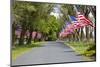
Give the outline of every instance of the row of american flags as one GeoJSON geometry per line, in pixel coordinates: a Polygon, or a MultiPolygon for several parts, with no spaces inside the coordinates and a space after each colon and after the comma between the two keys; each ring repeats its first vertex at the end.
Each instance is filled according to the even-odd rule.
{"type": "Polygon", "coordinates": [[[82,14],[80,13],[82,12],[77,12],[77,16],[69,16],[69,18],[71,21],[72,22],[67,21],[65,22],[65,26],[62,30],[59,35],[61,37],[65,37],[71,34],[75,33],[75,30],[78,30],[84,27],[89,26],[94,27],[95,29],[95,24],[87,18],[82,14]]]}
{"type": "MultiPolygon", "coordinates": [[[[38,38],[39,40],[42,36],[43,35],[39,32],[33,31],[32,34],[32,39],[38,38]]],[[[21,37],[21,33],[22,31],[18,29],[18,30],[15,31],[15,36],[16,34],[17,38],[20,38],[21,37]]],[[[25,33],[24,39],[25,38],[29,38],[30,34],[31,33],[27,30],[25,33]]]]}

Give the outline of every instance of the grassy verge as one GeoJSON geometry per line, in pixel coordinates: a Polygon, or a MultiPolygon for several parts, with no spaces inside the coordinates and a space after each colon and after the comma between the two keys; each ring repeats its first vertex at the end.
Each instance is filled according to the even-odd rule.
{"type": "Polygon", "coordinates": [[[39,45],[44,42],[35,42],[37,43],[32,42],[32,44],[28,45],[20,46],[16,46],[16,48],[13,48],[12,51],[12,60],[16,60],[17,57],[29,51],[34,47],[41,47],[43,45],[39,45]]]}
{"type": "Polygon", "coordinates": [[[94,57],[96,54],[96,46],[94,42],[93,41],[85,42],[81,42],[83,41],[79,42],[67,42],[69,43],[65,42],[66,46],[67,45],[73,49],[73,50],[79,54],[83,55],[87,57],[94,57]]]}
{"type": "Polygon", "coordinates": [[[24,47],[17,47],[12,50],[12,59],[15,60],[16,60],[17,57],[30,50],[32,48],[26,47],[22,46],[24,47]]]}

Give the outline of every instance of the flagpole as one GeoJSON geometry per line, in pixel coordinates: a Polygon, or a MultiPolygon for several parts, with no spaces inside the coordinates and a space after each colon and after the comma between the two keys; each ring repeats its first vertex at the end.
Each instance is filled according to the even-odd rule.
{"type": "Polygon", "coordinates": [[[72,24],[70,16],[68,15],[70,21],[72,24]]]}
{"type": "MultiPolygon", "coordinates": [[[[79,11],[76,6],[77,5],[73,5],[74,9],[76,13],[77,16],[79,11]]],[[[76,35],[76,39],[78,36],[79,41],[80,41],[80,34],[78,35],[79,31],[78,33],[76,29],[75,31],[76,35]]]]}
{"type": "Polygon", "coordinates": [[[73,6],[76,13],[77,15],[78,10],[76,6],[74,4],[73,6]]]}

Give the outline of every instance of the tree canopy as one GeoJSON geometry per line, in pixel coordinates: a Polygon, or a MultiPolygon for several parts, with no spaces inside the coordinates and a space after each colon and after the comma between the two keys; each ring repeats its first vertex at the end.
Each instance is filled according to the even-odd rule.
{"type": "MultiPolygon", "coordinates": [[[[23,45],[25,39],[27,39],[27,43],[30,44],[32,40],[33,41],[37,41],[37,38],[36,38],[38,35],[38,33],[41,33],[42,37],[41,35],[41,41],[44,40],[57,40],[59,37],[59,32],[61,31],[65,24],[66,20],[68,21],[72,21],[69,19],[69,15],[71,15],[76,16],[76,12],[73,6],[74,5],[67,4],[69,5],[63,4],[58,4],[44,3],[46,4],[42,3],[33,2],[19,1],[14,1],[12,9],[13,20],[12,25],[12,33],[13,33],[12,35],[13,45],[17,38],[19,41],[19,45],[23,45]],[[20,27],[21,31],[20,37],[19,40],[15,33],[20,27]],[[33,36],[32,32],[34,31],[37,32],[35,39],[32,39],[32,34],[33,36]],[[55,17],[57,16],[51,15],[51,11],[52,12],[56,14],[58,14],[59,18],[55,17]],[[29,35],[27,36],[26,34],[28,30],[29,35]]],[[[79,11],[83,12],[86,17],[87,17],[88,13],[89,15],[90,9],[91,11],[95,17],[95,14],[92,6],[77,6],[79,9],[79,11]]],[[[78,35],[76,34],[74,35],[72,36],[74,36],[78,35]]],[[[88,35],[88,32],[87,33],[88,35]]]]}

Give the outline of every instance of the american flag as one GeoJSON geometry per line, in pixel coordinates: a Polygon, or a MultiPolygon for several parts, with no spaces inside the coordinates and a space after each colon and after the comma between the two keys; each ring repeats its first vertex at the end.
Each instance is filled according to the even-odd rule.
{"type": "Polygon", "coordinates": [[[69,18],[72,24],[73,23],[77,23],[78,22],[76,17],[74,16],[69,16],[69,18]]]}
{"type": "Polygon", "coordinates": [[[64,37],[68,35],[70,33],[65,30],[72,24],[70,22],[66,21],[65,24],[64,28],[63,28],[59,34],[60,37],[64,37]]]}
{"type": "Polygon", "coordinates": [[[17,38],[20,38],[21,32],[22,31],[16,30],[15,31],[15,36],[16,34],[17,38]]]}
{"type": "Polygon", "coordinates": [[[80,7],[77,5],[73,5],[74,8],[76,12],[78,22],[81,22],[82,24],[82,26],[86,26],[91,25],[89,26],[95,27],[95,25],[91,22],[93,21],[91,21],[83,15],[80,11],[80,7]]]}
{"type": "Polygon", "coordinates": [[[38,32],[37,33],[37,37],[39,40],[42,36],[42,34],[38,32]]]}
{"type": "Polygon", "coordinates": [[[81,28],[83,25],[84,24],[80,23],[79,22],[75,16],[70,16],[70,19],[72,23],[71,28],[72,29],[74,30],[77,29],[81,28]]]}
{"type": "Polygon", "coordinates": [[[77,17],[78,22],[79,22],[84,25],[81,26],[85,26],[89,25],[93,27],[95,27],[92,22],[93,21],[91,21],[82,14],[80,12],[76,13],[78,14],[77,17]]]}
{"type": "Polygon", "coordinates": [[[38,32],[34,31],[32,33],[32,39],[34,39],[37,33],[38,32]]]}
{"type": "Polygon", "coordinates": [[[69,16],[69,18],[71,22],[71,24],[67,25],[65,23],[66,26],[64,30],[64,32],[63,30],[60,34],[60,36],[64,37],[70,34],[74,33],[74,32],[77,28],[79,31],[80,28],[84,28],[85,26],[89,26],[89,25],[93,27],[95,27],[91,21],[82,14],[79,12],[78,12],[77,8],[75,6],[73,7],[76,8],[75,10],[76,10],[77,17],[73,16],[69,16]]]}

